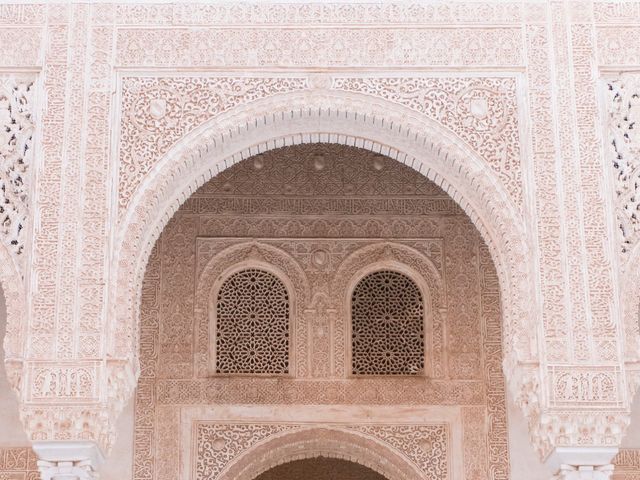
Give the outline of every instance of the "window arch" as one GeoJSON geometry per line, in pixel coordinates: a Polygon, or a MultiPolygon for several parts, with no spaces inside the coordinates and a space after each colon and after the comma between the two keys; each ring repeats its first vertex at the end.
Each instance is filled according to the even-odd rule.
{"type": "Polygon", "coordinates": [[[416,283],[406,275],[393,270],[379,270],[366,275],[356,285],[351,294],[351,370],[353,375],[414,375],[423,374],[425,370],[425,310],[422,293],[416,283]]]}
{"type": "Polygon", "coordinates": [[[254,268],[247,268],[230,275],[222,284],[216,297],[215,352],[215,371],[219,374],[289,374],[289,336],[290,310],[289,293],[284,283],[275,275],[265,270],[254,268]]]}

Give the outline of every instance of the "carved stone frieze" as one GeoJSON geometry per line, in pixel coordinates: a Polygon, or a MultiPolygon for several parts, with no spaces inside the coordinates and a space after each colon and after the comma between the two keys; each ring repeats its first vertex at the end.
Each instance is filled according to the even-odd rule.
{"type": "Polygon", "coordinates": [[[438,66],[442,65],[477,66],[488,65],[517,66],[522,64],[520,28],[506,27],[487,29],[465,28],[388,28],[375,30],[325,27],[310,30],[303,28],[274,29],[254,27],[250,29],[181,28],[169,30],[161,28],[122,28],[118,30],[117,46],[118,52],[117,64],[124,66],[191,67],[213,66],[261,68],[268,67],[311,67],[321,65],[328,67],[353,66],[369,67],[374,66],[396,67],[401,66],[438,66]]]}
{"type": "MultiPolygon", "coordinates": [[[[225,25],[229,26],[264,25],[279,25],[284,17],[293,25],[342,24],[356,23],[376,25],[382,23],[421,24],[428,23],[446,25],[453,23],[476,24],[519,24],[522,18],[522,4],[512,1],[511,2],[489,3],[463,2],[445,5],[417,3],[364,4],[356,3],[346,4],[334,3],[329,5],[319,4],[268,4],[246,4],[241,6],[230,4],[209,5],[193,3],[194,4],[156,5],[152,8],[143,8],[126,4],[117,5],[114,21],[123,25],[159,25],[170,24],[183,26],[200,25],[225,25]]],[[[17,12],[7,11],[7,19],[15,19],[17,12]]]]}

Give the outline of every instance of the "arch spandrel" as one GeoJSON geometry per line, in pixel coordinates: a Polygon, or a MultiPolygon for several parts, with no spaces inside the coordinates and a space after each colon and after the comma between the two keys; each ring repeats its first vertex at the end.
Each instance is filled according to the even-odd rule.
{"type": "MultiPolygon", "coordinates": [[[[532,262],[522,261],[532,257],[526,230],[526,221],[493,169],[463,141],[447,128],[416,112],[388,101],[357,94],[318,90],[314,92],[283,94],[237,107],[204,124],[180,140],[156,165],[144,179],[122,215],[116,234],[114,260],[117,272],[112,290],[115,300],[110,302],[115,320],[110,338],[116,340],[109,349],[117,358],[133,358],[136,346],[138,308],[142,278],[151,247],[174,212],[204,182],[239,161],[261,152],[287,145],[324,142],[355,146],[388,156],[412,167],[444,189],[469,216],[488,245],[499,276],[504,317],[505,368],[512,392],[518,398],[539,398],[529,390],[539,388],[537,343],[540,311],[536,306],[536,285],[532,262]]],[[[528,406],[528,411],[536,411],[537,404],[528,406]]]]}

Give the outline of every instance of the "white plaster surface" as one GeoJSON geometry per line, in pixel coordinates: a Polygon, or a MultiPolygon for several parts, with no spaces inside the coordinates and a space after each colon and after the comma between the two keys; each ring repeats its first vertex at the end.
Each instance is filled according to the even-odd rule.
{"type": "Polygon", "coordinates": [[[631,448],[635,449],[640,448],[640,395],[636,394],[635,399],[631,407],[631,423],[622,441],[621,448],[631,448]]]}
{"type": "Polygon", "coordinates": [[[125,407],[119,418],[116,426],[117,438],[112,450],[100,470],[100,480],[123,480],[132,478],[133,440],[134,396],[129,403],[125,407]]]}
{"type": "Polygon", "coordinates": [[[29,445],[29,442],[20,422],[19,417],[19,410],[17,398],[9,385],[5,371],[4,360],[5,355],[3,345],[6,328],[6,310],[4,293],[0,287],[0,358],[3,362],[0,362],[0,447],[17,447],[29,445]]]}
{"type": "Polygon", "coordinates": [[[552,478],[554,472],[549,467],[544,465],[540,460],[530,442],[526,422],[521,410],[517,407],[509,395],[507,395],[507,415],[509,435],[509,447],[511,470],[511,478],[515,480],[539,480],[552,478]]]}

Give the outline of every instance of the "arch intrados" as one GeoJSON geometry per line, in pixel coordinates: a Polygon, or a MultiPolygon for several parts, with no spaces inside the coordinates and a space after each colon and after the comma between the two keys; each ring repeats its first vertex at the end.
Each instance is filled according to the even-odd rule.
{"type": "Polygon", "coordinates": [[[244,452],[222,471],[220,480],[253,480],[261,474],[275,467],[292,461],[318,457],[335,458],[354,462],[376,471],[388,479],[411,480],[422,478],[420,470],[402,454],[390,446],[370,436],[333,427],[315,427],[276,435],[244,452]]]}
{"type": "Polygon", "coordinates": [[[503,302],[504,333],[511,338],[505,345],[505,366],[508,372],[520,362],[535,362],[537,358],[537,330],[535,301],[537,284],[530,262],[522,262],[530,253],[524,220],[492,168],[463,141],[446,128],[408,108],[364,95],[307,91],[300,94],[279,95],[236,108],[202,125],[175,145],[146,177],[124,213],[116,234],[114,260],[119,267],[113,290],[116,299],[108,304],[118,311],[109,316],[115,319],[118,335],[109,335],[119,343],[109,347],[115,356],[131,358],[137,348],[137,323],[141,288],[145,267],[153,244],[174,212],[197,188],[217,174],[239,161],[275,148],[304,143],[334,143],[362,148],[384,155],[410,166],[443,188],[461,207],[475,224],[488,247],[498,274],[503,302]]]}

